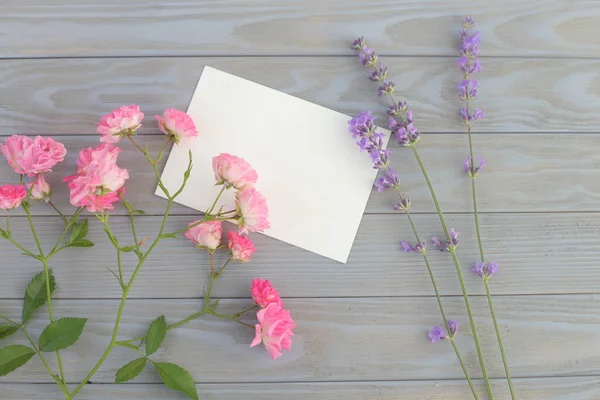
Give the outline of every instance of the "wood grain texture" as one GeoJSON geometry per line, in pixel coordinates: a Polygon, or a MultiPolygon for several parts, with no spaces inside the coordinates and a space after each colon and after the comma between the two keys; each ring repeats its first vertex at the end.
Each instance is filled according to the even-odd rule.
{"type": "MultiPolygon", "coordinates": [[[[557,134],[529,135],[498,134],[474,136],[475,153],[483,156],[489,164],[477,182],[479,211],[484,212],[561,212],[600,211],[600,182],[597,177],[600,170],[600,135],[586,134],[561,135],[557,134]]],[[[424,136],[418,145],[445,213],[472,212],[469,178],[464,173],[462,163],[468,153],[466,135],[452,134],[433,134],[424,136]]],[[[145,159],[130,143],[123,143],[118,165],[128,169],[130,177],[127,183],[127,198],[135,207],[153,215],[162,215],[167,202],[155,195],[156,179],[145,159]]],[[[434,213],[435,209],[421,172],[409,149],[399,148],[392,139],[391,166],[400,174],[402,193],[412,198],[412,213],[434,213]]],[[[99,144],[97,136],[56,137],[67,146],[68,153],[66,161],[56,166],[48,180],[53,188],[53,200],[64,212],[72,212],[66,185],[61,181],[63,177],[75,173],[78,154],[81,149],[99,144]]],[[[372,192],[365,211],[369,213],[398,213],[391,208],[397,201],[396,194],[391,191],[382,193],[372,192]]],[[[142,145],[148,145],[150,151],[156,154],[164,144],[163,136],[145,136],[137,138],[142,145]]],[[[0,160],[0,182],[17,182],[18,178],[4,160],[0,160]]],[[[50,207],[37,205],[32,212],[36,215],[57,215],[50,207]]],[[[182,206],[177,206],[172,210],[177,214],[195,215],[195,210],[182,206]]],[[[114,213],[123,215],[126,211],[120,206],[114,213]]],[[[158,168],[162,172],[164,161],[158,168]]],[[[17,210],[17,214],[23,214],[23,210],[17,210]]]]}
{"type": "MultiPolygon", "coordinates": [[[[284,299],[298,326],[295,332],[293,349],[274,363],[262,348],[248,346],[254,335],[253,329],[228,321],[203,318],[168,333],[165,346],[154,359],[176,362],[189,370],[198,383],[243,382],[303,382],[441,379],[461,379],[462,373],[451,346],[443,341],[432,346],[425,335],[432,325],[440,323],[435,298],[386,299],[382,298],[351,299],[284,299]]],[[[585,295],[570,296],[499,297],[495,303],[513,377],[597,376],[600,368],[600,344],[596,339],[600,331],[600,313],[596,296],[585,295]]],[[[98,301],[63,300],[55,302],[54,312],[58,316],[90,316],[83,335],[75,345],[62,352],[67,382],[73,383],[82,378],[93,365],[107,344],[118,302],[114,300],[98,301]]],[[[201,301],[137,300],[126,305],[120,338],[135,337],[145,332],[150,322],[160,314],[165,314],[168,321],[176,321],[198,311],[201,301]]],[[[477,298],[472,302],[491,377],[501,377],[503,372],[485,298],[477,298]]],[[[137,356],[131,349],[119,348],[110,356],[91,381],[97,383],[113,383],[116,369],[137,356]]],[[[40,362],[36,360],[0,381],[13,383],[52,382],[40,362]]],[[[477,358],[472,341],[468,336],[462,335],[456,339],[469,369],[474,377],[479,376],[477,358]]],[[[465,322],[462,298],[452,297],[444,300],[448,315],[465,322]]],[[[233,314],[249,306],[251,300],[222,300],[218,309],[225,314],[233,314]]],[[[2,313],[18,319],[21,307],[20,301],[1,301],[2,313]]],[[[41,311],[30,329],[35,338],[48,322],[41,311]]],[[[133,383],[159,382],[155,372],[146,369],[133,383]]],[[[23,337],[13,336],[4,343],[23,343],[23,337]]],[[[254,315],[249,315],[243,320],[254,324],[254,315]]]]}
{"type": "MultiPolygon", "coordinates": [[[[363,220],[347,264],[341,264],[261,235],[251,235],[258,249],[249,263],[232,265],[216,285],[215,294],[220,297],[246,298],[252,278],[270,279],[286,297],[407,296],[433,296],[433,290],[420,255],[403,253],[399,242],[411,238],[410,228],[404,216],[366,215],[363,220]]],[[[600,235],[600,214],[535,214],[482,215],[482,229],[487,257],[500,263],[502,271],[490,282],[494,294],[576,293],[598,293],[600,279],[598,239],[600,235]]],[[[208,263],[206,252],[196,249],[184,238],[163,242],[148,259],[130,295],[135,298],[199,298],[207,281],[208,263]]],[[[67,249],[53,258],[50,264],[57,276],[58,288],[55,296],[61,298],[121,298],[121,292],[117,282],[107,268],[116,270],[115,251],[97,222],[92,220],[89,238],[97,244],[93,249],[67,249]]],[[[0,265],[0,292],[2,298],[21,299],[26,285],[41,268],[40,263],[26,257],[6,240],[1,240],[0,249],[3,259],[0,265]]],[[[448,223],[461,233],[461,242],[458,251],[470,293],[483,294],[482,282],[468,271],[477,257],[476,244],[472,217],[463,215],[448,216],[448,223]]],[[[429,254],[442,293],[450,295],[461,294],[450,255],[430,249],[429,254]]],[[[36,222],[46,249],[53,246],[57,230],[62,229],[59,218],[39,218],[36,222]]],[[[441,233],[436,215],[418,215],[413,218],[424,239],[441,233]]],[[[13,219],[13,234],[28,248],[34,248],[26,219],[13,219]]],[[[132,243],[127,218],[112,217],[115,236],[125,245],[132,243]]],[[[153,237],[160,223],[159,217],[143,217],[138,222],[139,235],[153,237]]],[[[167,227],[173,230],[185,227],[192,217],[174,217],[167,227]]],[[[130,253],[123,259],[127,277],[136,265],[130,253]]],[[[225,260],[223,252],[219,252],[215,262],[222,264],[225,260]]]]}
{"type": "Polygon", "coordinates": [[[435,55],[456,53],[456,37],[464,15],[474,15],[483,34],[485,53],[491,55],[554,56],[600,56],[600,45],[595,39],[599,32],[600,6],[595,0],[538,0],[534,1],[440,0],[390,2],[383,0],[292,0],[273,2],[267,0],[203,1],[185,0],[167,3],[156,0],[135,0],[124,3],[118,0],[111,0],[102,2],[70,0],[54,1],[51,8],[40,0],[22,0],[5,4],[0,19],[0,57],[15,57],[147,55],[265,55],[321,55],[346,54],[349,42],[355,37],[364,34],[383,52],[390,54],[435,55]],[[71,36],[65,32],[78,32],[71,36]]]}
{"type": "MultiPolygon", "coordinates": [[[[197,384],[197,390],[203,400],[246,400],[253,397],[258,397],[263,400],[308,400],[426,400],[466,399],[471,395],[467,385],[461,381],[433,381],[371,382],[283,383],[259,384],[244,383],[238,384],[197,384]]],[[[597,376],[581,378],[569,377],[515,379],[514,383],[520,400],[596,400],[600,395],[600,387],[597,376]]],[[[153,400],[180,399],[183,397],[160,384],[127,384],[125,385],[88,385],[82,392],[80,398],[88,400],[104,400],[110,398],[153,400]]],[[[0,392],[12,400],[41,400],[56,399],[60,397],[60,391],[52,384],[34,384],[30,385],[10,384],[0,384],[0,392]]],[[[509,393],[503,380],[492,380],[494,392],[499,399],[509,398],[509,393]]],[[[482,382],[476,382],[480,389],[482,382]]]]}
{"type": "MultiPolygon", "coordinates": [[[[357,59],[350,57],[239,57],[145,58],[21,60],[6,60],[0,63],[0,89],[3,95],[3,106],[0,110],[0,134],[6,135],[18,132],[33,134],[94,134],[100,116],[124,104],[139,103],[148,117],[141,132],[158,132],[152,116],[171,106],[186,110],[204,65],[209,65],[298,97],[350,115],[369,108],[383,116],[388,103],[376,96],[377,85],[369,81],[357,59]]],[[[484,69],[478,77],[481,86],[476,104],[485,111],[487,117],[474,128],[479,132],[600,132],[600,117],[596,106],[600,101],[600,59],[532,59],[494,58],[483,59],[484,69]]],[[[465,130],[458,111],[462,105],[456,95],[456,87],[460,79],[454,57],[381,57],[382,61],[390,67],[390,77],[396,81],[400,97],[406,98],[414,109],[417,126],[424,132],[461,132],[465,130]]],[[[381,118],[380,122],[387,124],[387,119],[381,118]]]]}

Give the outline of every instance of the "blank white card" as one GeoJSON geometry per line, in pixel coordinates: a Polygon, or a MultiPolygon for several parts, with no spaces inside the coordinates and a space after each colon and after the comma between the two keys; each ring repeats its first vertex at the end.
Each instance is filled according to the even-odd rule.
{"type": "MultiPolygon", "coordinates": [[[[180,186],[188,163],[188,150],[192,150],[194,167],[186,187],[176,202],[200,211],[205,211],[210,207],[221,187],[216,187],[212,167],[212,157],[221,153],[229,153],[243,158],[257,170],[259,178],[255,187],[267,197],[271,227],[263,234],[346,264],[377,173],[366,152],[360,152],[348,128],[348,116],[207,66],[203,71],[187,112],[192,116],[200,135],[191,141],[174,146],[161,177],[171,194],[180,186]]],[[[224,205],[224,210],[234,209],[234,194],[231,188],[222,197],[218,206],[224,205]]],[[[157,189],[156,194],[164,198],[161,190],[157,189]]],[[[256,250],[268,252],[268,248],[256,250]]]]}

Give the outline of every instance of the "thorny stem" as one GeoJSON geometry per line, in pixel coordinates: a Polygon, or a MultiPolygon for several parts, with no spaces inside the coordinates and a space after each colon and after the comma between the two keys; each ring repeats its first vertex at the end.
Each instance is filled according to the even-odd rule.
{"type": "MultiPolygon", "coordinates": [[[[486,387],[489,399],[493,400],[494,398],[490,382],[484,360],[478,333],[469,299],[459,261],[454,246],[450,246],[449,251],[451,254],[456,270],[469,320],[473,333],[473,337],[476,348],[479,361],[486,387]]],[[[447,240],[450,241],[451,237],[439,202],[429,176],[417,150],[416,146],[410,145],[411,148],[421,170],[433,200],[443,229],[447,240]]]]}

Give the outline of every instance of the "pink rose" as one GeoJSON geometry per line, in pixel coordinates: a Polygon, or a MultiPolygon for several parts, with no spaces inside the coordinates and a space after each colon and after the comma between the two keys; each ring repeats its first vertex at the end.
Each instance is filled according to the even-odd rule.
{"type": "Polygon", "coordinates": [[[159,128],[164,134],[173,139],[175,143],[179,143],[182,139],[194,137],[198,135],[195,125],[191,117],[187,113],[171,108],[164,111],[163,117],[155,114],[155,117],[158,121],[159,128]]]}
{"type": "Polygon", "coordinates": [[[43,173],[50,172],[57,163],[63,161],[66,155],[66,149],[62,143],[58,142],[51,138],[38,136],[33,139],[20,135],[13,135],[6,139],[5,144],[0,146],[0,150],[7,159],[10,166],[16,173],[25,174],[31,177],[43,173]]]}
{"type": "Polygon", "coordinates": [[[45,179],[44,175],[38,175],[33,182],[27,184],[27,189],[31,191],[31,196],[34,200],[45,201],[49,201],[51,193],[51,189],[50,186],[45,179]]]}
{"type": "Polygon", "coordinates": [[[124,191],[124,185],[129,176],[128,171],[117,166],[116,161],[120,150],[111,144],[102,143],[94,148],[87,148],[82,150],[77,161],[78,169],[77,174],[66,177],[63,181],[68,182],[70,193],[70,200],[72,205],[78,207],[84,207],[91,212],[114,209],[113,204],[119,200],[124,191]]]}
{"type": "Polygon", "coordinates": [[[262,342],[272,359],[276,359],[282,355],[282,349],[291,350],[293,332],[292,331],[296,326],[289,312],[277,304],[271,304],[265,308],[258,311],[257,316],[259,323],[255,325],[256,336],[249,346],[254,347],[262,342]]]}
{"type": "MultiPolygon", "coordinates": [[[[196,244],[197,247],[204,248],[212,252],[217,249],[221,241],[222,231],[222,221],[206,221],[192,227],[186,231],[185,236],[191,241],[196,244]]],[[[201,220],[196,220],[198,221],[191,222],[188,226],[196,224],[201,220]]]]}
{"type": "Polygon", "coordinates": [[[240,217],[238,223],[240,233],[245,234],[249,232],[261,232],[270,227],[268,220],[268,208],[265,197],[253,187],[250,187],[246,189],[236,192],[236,209],[237,213],[240,217]]]}
{"type": "Polygon", "coordinates": [[[255,248],[252,241],[248,237],[240,235],[234,231],[230,231],[228,234],[228,240],[227,247],[230,251],[232,255],[232,259],[235,261],[246,262],[250,260],[251,256],[255,251],[255,248]]]}
{"type": "Polygon", "coordinates": [[[266,308],[269,304],[274,303],[278,305],[282,306],[282,302],[279,295],[278,291],[272,287],[269,280],[262,280],[257,278],[252,281],[252,286],[251,290],[252,296],[256,304],[262,308],[266,308]]]}
{"type": "Polygon", "coordinates": [[[13,185],[7,184],[0,187],[0,209],[7,211],[15,208],[19,207],[27,195],[27,191],[25,187],[21,185],[13,185]]]}
{"type": "Polygon", "coordinates": [[[104,115],[101,119],[97,127],[97,131],[102,135],[100,141],[104,143],[117,143],[126,135],[133,133],[141,127],[141,122],[144,117],[138,105],[133,104],[128,106],[122,106],[116,110],[112,110],[109,114],[104,115]]]}
{"type": "Polygon", "coordinates": [[[224,153],[222,153],[218,156],[213,157],[212,162],[215,178],[217,185],[225,184],[228,186],[232,186],[239,190],[245,189],[255,184],[258,178],[256,171],[243,159],[239,157],[224,153]]]}

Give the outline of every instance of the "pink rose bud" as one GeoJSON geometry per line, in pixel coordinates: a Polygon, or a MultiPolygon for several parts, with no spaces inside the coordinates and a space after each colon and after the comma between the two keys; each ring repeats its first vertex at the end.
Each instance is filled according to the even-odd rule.
{"type": "Polygon", "coordinates": [[[44,201],[47,202],[50,200],[51,190],[50,186],[45,179],[44,175],[38,175],[35,179],[35,181],[27,184],[27,190],[30,190],[31,196],[34,200],[44,201]]]}
{"type": "Polygon", "coordinates": [[[104,143],[117,143],[125,136],[133,133],[141,127],[141,122],[144,117],[138,105],[133,104],[128,106],[123,106],[103,116],[100,121],[97,127],[97,131],[102,135],[100,141],[104,143]]]}
{"type": "Polygon", "coordinates": [[[253,187],[250,187],[244,190],[236,192],[236,209],[237,213],[240,217],[238,223],[240,233],[245,234],[252,232],[262,232],[270,227],[268,220],[268,208],[265,197],[253,187]]]}
{"type": "Polygon", "coordinates": [[[53,167],[59,162],[63,161],[66,155],[66,149],[63,144],[47,137],[38,136],[33,139],[20,135],[13,135],[6,139],[5,144],[0,145],[0,150],[7,159],[9,164],[17,174],[25,174],[31,177],[42,173],[51,172],[53,167]]]}
{"type": "MultiPolygon", "coordinates": [[[[206,249],[212,252],[217,249],[221,241],[222,231],[222,221],[207,221],[192,227],[186,231],[185,236],[191,241],[196,244],[197,247],[206,249]]],[[[187,225],[191,226],[198,223],[201,220],[196,220],[187,225]]]]}
{"type": "Polygon", "coordinates": [[[230,231],[228,234],[228,241],[227,248],[231,251],[233,261],[246,262],[250,260],[251,256],[255,251],[255,248],[252,241],[248,237],[240,235],[234,231],[230,231]]]}
{"type": "Polygon", "coordinates": [[[276,359],[282,355],[282,349],[291,350],[293,330],[296,326],[288,310],[283,309],[280,305],[274,303],[257,312],[257,318],[259,323],[255,325],[255,337],[249,347],[253,347],[263,342],[265,348],[272,359],[276,359]]]}
{"type": "Polygon", "coordinates": [[[269,280],[262,280],[257,278],[252,281],[252,286],[251,290],[252,296],[256,304],[262,308],[266,308],[269,304],[274,303],[279,305],[283,305],[282,304],[278,291],[272,287],[269,280]]]}
{"type": "Polygon", "coordinates": [[[5,211],[13,209],[19,207],[27,195],[27,190],[24,186],[20,185],[13,185],[7,184],[0,187],[0,209],[5,211]]]}
{"type": "Polygon", "coordinates": [[[243,159],[239,157],[224,153],[222,153],[218,156],[213,157],[212,162],[215,178],[217,185],[225,184],[229,187],[233,187],[239,190],[243,190],[255,184],[258,178],[256,171],[243,159]]]}
{"type": "Polygon", "coordinates": [[[165,111],[162,117],[158,115],[154,115],[158,122],[159,129],[170,139],[173,139],[175,143],[179,143],[183,139],[194,137],[198,135],[195,125],[191,117],[186,113],[172,108],[165,110],[165,111]]]}

